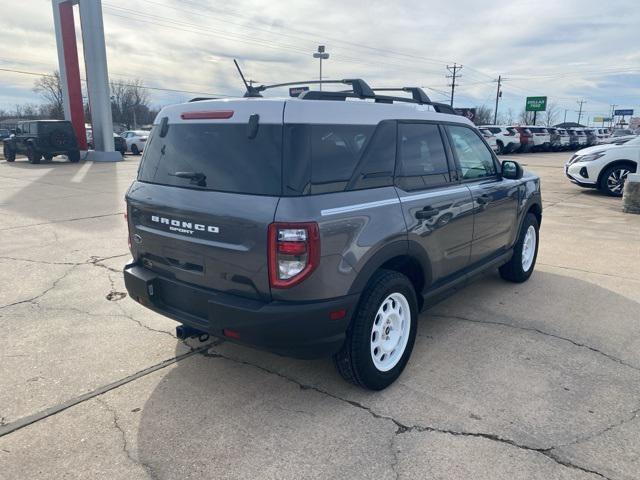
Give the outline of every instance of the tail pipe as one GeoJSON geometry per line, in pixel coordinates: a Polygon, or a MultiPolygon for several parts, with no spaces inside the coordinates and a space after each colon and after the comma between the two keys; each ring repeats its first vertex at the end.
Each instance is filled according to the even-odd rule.
{"type": "Polygon", "coordinates": [[[207,332],[185,325],[178,325],[176,328],[176,337],[181,340],[185,340],[192,337],[197,337],[202,342],[208,340],[209,336],[207,332]]]}

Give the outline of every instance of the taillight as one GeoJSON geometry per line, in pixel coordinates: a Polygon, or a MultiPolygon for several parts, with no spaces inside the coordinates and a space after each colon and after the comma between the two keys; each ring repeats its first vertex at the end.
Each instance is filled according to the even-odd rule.
{"type": "Polygon", "coordinates": [[[129,206],[125,205],[125,209],[124,218],[127,225],[127,231],[128,245],[129,249],[133,254],[132,250],[131,235],[130,228],[128,220],[128,207],[129,206]]]}
{"type": "Polygon", "coordinates": [[[314,222],[307,222],[303,223],[273,223],[268,226],[268,247],[269,275],[271,288],[287,288],[299,283],[309,276],[319,263],[320,255],[320,240],[318,224],[314,222]]]}

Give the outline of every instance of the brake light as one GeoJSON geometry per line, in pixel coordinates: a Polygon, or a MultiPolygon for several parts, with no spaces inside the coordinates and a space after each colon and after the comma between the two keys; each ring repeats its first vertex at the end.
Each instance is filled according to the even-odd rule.
{"type": "Polygon", "coordinates": [[[183,112],[181,115],[181,119],[186,120],[194,120],[217,119],[229,119],[234,115],[234,111],[230,110],[215,110],[211,111],[201,111],[183,112]]]}
{"type": "Polygon", "coordinates": [[[320,257],[320,240],[318,224],[314,222],[306,222],[302,223],[273,223],[268,226],[268,259],[270,284],[272,288],[286,288],[296,285],[309,276],[318,265],[320,257]]]}

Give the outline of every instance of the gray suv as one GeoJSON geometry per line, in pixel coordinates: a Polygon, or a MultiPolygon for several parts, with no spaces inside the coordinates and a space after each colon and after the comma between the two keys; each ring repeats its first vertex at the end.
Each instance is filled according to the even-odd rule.
{"type": "Polygon", "coordinates": [[[503,278],[515,282],[527,281],[535,266],[542,209],[539,178],[510,160],[500,163],[472,122],[454,114],[449,107],[431,102],[420,89],[406,89],[412,98],[381,95],[361,80],[345,80],[353,89],[344,92],[306,91],[297,98],[256,98],[263,87],[252,88],[247,98],[231,100],[202,100],[164,108],[158,116],[142,158],[138,176],[126,194],[130,246],[133,258],[123,271],[129,296],[143,305],[179,322],[178,337],[204,333],[292,357],[307,358],[332,355],[339,372],[347,380],[368,389],[381,390],[398,378],[409,359],[416,336],[418,313],[447,291],[485,270],[498,267],[503,278]]]}

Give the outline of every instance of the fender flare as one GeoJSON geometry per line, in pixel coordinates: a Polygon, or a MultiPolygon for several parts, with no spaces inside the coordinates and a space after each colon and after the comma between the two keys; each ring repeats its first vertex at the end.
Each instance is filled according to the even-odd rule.
{"type": "MultiPolygon", "coordinates": [[[[364,289],[374,273],[390,260],[397,257],[408,257],[414,259],[421,267],[424,274],[424,284],[426,288],[431,282],[431,272],[429,256],[422,246],[415,241],[407,240],[398,240],[383,246],[372,255],[370,257],[359,271],[349,290],[349,294],[361,293],[364,289]]],[[[419,295],[423,292],[415,292],[419,295]]]]}

